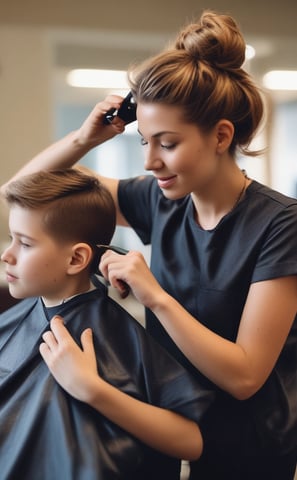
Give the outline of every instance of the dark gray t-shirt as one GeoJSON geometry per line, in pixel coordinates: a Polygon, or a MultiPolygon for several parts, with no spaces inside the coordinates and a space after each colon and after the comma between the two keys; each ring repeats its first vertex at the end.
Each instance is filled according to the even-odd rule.
{"type": "MultiPolygon", "coordinates": [[[[243,309],[251,283],[297,274],[297,200],[285,196],[255,181],[248,188],[242,201],[220,221],[214,229],[208,231],[201,229],[194,219],[193,203],[190,196],[174,201],[165,198],[153,177],[145,176],[134,179],[122,180],[119,187],[119,202],[122,213],[144,243],[152,245],[151,269],[163,288],[180,302],[192,315],[209,328],[223,337],[235,341],[243,309]]],[[[208,419],[214,418],[220,423],[213,426],[210,420],[205,429],[206,440],[215,436],[218,444],[218,433],[223,422],[221,406],[224,405],[224,419],[230,423],[236,414],[246,426],[251,422],[256,425],[253,435],[265,438],[278,453],[291,450],[297,443],[296,369],[297,357],[297,323],[296,318],[280,357],[272,373],[262,389],[250,399],[239,403],[222,391],[214,408],[209,410],[208,419]]],[[[187,360],[172,341],[153,314],[147,311],[147,330],[182,363],[198,376],[202,376],[187,360]]],[[[230,438],[238,434],[229,428],[230,438]]]]}

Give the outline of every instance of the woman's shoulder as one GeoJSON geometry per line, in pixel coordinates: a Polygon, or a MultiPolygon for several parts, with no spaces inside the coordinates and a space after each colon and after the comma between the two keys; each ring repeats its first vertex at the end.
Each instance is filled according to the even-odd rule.
{"type": "Polygon", "coordinates": [[[290,206],[295,206],[295,209],[297,209],[297,199],[284,194],[255,180],[253,180],[247,190],[247,194],[253,197],[259,201],[261,199],[268,205],[269,205],[281,208],[286,208],[290,206]]]}

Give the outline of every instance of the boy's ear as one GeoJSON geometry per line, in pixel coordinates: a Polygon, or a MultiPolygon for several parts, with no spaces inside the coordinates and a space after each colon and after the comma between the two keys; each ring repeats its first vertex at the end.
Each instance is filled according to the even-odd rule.
{"type": "Polygon", "coordinates": [[[69,264],[68,265],[68,274],[74,275],[78,273],[87,268],[92,260],[93,256],[92,248],[86,243],[78,243],[72,246],[72,252],[69,264]]]}
{"type": "Polygon", "coordinates": [[[221,154],[228,150],[232,142],[234,135],[234,126],[229,120],[223,119],[218,122],[216,126],[217,146],[217,153],[221,154]]]}

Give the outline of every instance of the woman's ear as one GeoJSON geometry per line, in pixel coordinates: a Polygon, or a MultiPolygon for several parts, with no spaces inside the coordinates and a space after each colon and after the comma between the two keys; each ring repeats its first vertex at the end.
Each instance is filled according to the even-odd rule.
{"type": "Polygon", "coordinates": [[[229,148],[233,140],[234,134],[234,126],[229,120],[223,119],[218,122],[216,126],[217,146],[217,152],[218,154],[222,154],[226,152],[229,148]]]}
{"type": "Polygon", "coordinates": [[[68,265],[68,269],[67,273],[71,275],[77,274],[86,269],[90,264],[92,260],[93,256],[92,248],[86,243],[78,243],[72,246],[71,258],[68,265]]]}

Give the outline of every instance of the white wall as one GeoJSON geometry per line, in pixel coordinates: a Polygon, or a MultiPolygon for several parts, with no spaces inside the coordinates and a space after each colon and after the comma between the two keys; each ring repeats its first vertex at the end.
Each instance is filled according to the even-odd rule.
{"type": "MultiPolygon", "coordinates": [[[[0,138],[1,184],[5,182],[15,171],[36,153],[52,141],[52,107],[50,86],[51,70],[51,55],[45,32],[37,28],[27,28],[8,26],[0,26],[0,138]]],[[[2,214],[0,225],[0,240],[5,234],[6,226],[2,214]]]]}

